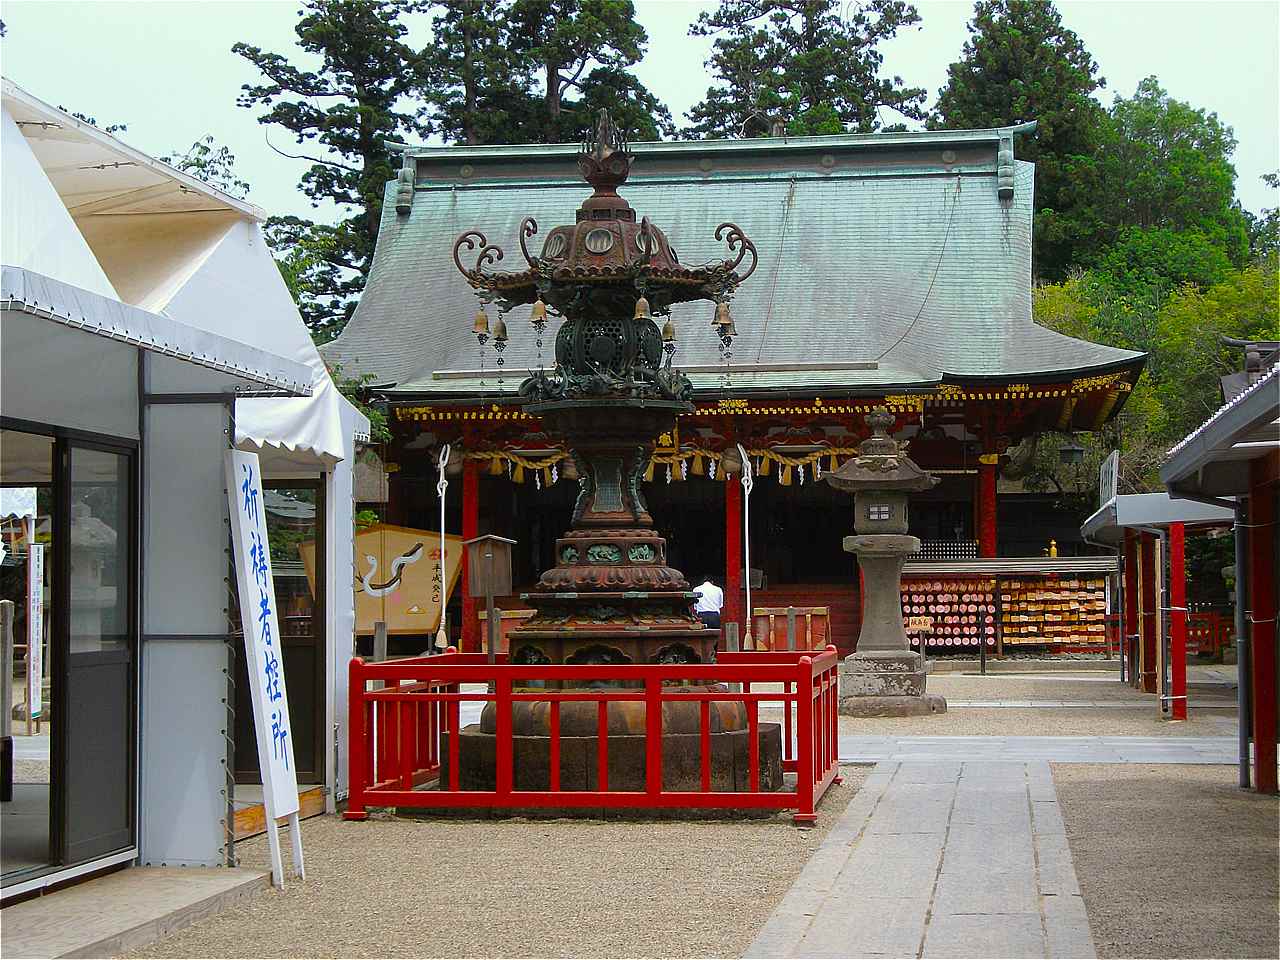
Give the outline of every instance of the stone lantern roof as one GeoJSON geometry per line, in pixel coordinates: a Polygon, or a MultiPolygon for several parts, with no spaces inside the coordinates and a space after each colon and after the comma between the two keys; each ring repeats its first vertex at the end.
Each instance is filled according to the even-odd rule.
{"type": "Polygon", "coordinates": [[[836,471],[826,474],[826,480],[837,489],[855,494],[870,491],[891,491],[910,492],[931,489],[939,480],[923,470],[903,452],[887,432],[894,422],[894,417],[885,407],[876,407],[865,419],[874,433],[859,446],[857,455],[847,461],[836,471]]]}

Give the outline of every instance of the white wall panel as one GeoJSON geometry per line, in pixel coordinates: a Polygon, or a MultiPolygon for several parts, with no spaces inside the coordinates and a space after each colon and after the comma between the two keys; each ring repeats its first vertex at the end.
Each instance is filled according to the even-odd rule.
{"type": "Polygon", "coordinates": [[[77,331],[39,317],[14,311],[0,313],[0,413],[7,416],[126,438],[138,437],[137,388],[137,348],[93,334],[77,331]]]}

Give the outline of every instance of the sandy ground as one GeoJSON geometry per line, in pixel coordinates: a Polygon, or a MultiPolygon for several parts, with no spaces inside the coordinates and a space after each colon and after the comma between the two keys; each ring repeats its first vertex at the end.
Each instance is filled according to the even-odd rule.
{"type": "Polygon", "coordinates": [[[1280,937],[1277,925],[1277,799],[1238,790],[1235,767],[1221,766],[1054,764],[1054,778],[1078,878],[1088,910],[1091,929],[1100,957],[1278,957],[1280,937]]]}
{"type": "MultiPolygon", "coordinates": [[[[798,830],[787,818],[761,822],[419,821],[385,817],[355,824],[324,816],[303,823],[309,879],[260,896],[248,906],[205,920],[135,955],[150,957],[272,957],[365,956],[545,957],[578,956],[737,957],[747,947],[871,768],[845,767],[845,783],[827,792],[816,829],[798,830]]],[[[238,844],[243,865],[267,869],[267,849],[263,837],[238,844]]]]}

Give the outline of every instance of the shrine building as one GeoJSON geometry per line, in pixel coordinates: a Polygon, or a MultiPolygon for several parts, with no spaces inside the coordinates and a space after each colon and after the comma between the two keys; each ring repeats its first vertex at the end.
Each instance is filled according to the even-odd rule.
{"type": "MultiPolygon", "coordinates": [[[[731,221],[754,242],[760,262],[731,302],[737,336],[727,351],[715,333],[711,305],[675,304],[675,363],[694,383],[696,410],[658,443],[643,489],[673,564],[697,583],[708,572],[725,587],[724,621],[746,624],[745,589],[749,576],[752,608],[826,607],[831,633],[845,654],[857,635],[860,605],[855,561],[840,545],[852,528],[853,500],[820,481],[865,439],[865,412],[884,404],[896,417],[892,433],[941,483],[911,501],[910,529],[925,545],[903,581],[907,612],[931,615],[929,647],[1012,643],[1091,648],[1108,641],[1103,618],[1115,562],[1079,542],[1076,519],[1048,510],[1048,499],[1019,492],[1017,456],[1039,432],[1095,431],[1118,413],[1141,372],[1146,355],[1060,335],[1032,323],[1032,228],[1034,164],[1014,158],[1017,138],[1034,134],[1034,124],[995,129],[635,144],[631,177],[620,191],[634,209],[664,231],[681,263],[696,264],[726,254],[708,226],[731,221]],[[750,573],[745,569],[740,444],[756,475],[750,498],[750,573]],[[1055,538],[1060,556],[1045,556],[1055,538]]],[[[454,239],[475,227],[506,254],[488,269],[525,269],[522,249],[554,257],[548,228],[564,222],[588,191],[576,166],[577,145],[407,147],[399,177],[388,184],[376,253],[363,297],[348,327],[322,351],[347,374],[369,374],[390,409],[388,523],[430,530],[439,526],[436,459],[442,443],[452,444],[445,526],[467,539],[488,531],[516,539],[515,594],[498,605],[508,611],[553,561],[554,540],[567,528],[577,487],[564,453],[523,410],[518,385],[534,370],[554,366],[555,323],[539,338],[525,309],[504,316],[510,337],[501,353],[474,335],[475,296],[453,262],[454,239]],[[529,216],[544,228],[541,235],[521,231],[529,216]]],[[[475,601],[464,593],[460,615],[449,618],[465,649],[477,649],[480,635],[475,601]]]]}

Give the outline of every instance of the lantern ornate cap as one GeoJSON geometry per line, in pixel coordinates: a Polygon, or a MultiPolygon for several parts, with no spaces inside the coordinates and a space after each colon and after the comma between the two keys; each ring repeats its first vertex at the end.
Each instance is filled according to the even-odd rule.
{"type": "Polygon", "coordinates": [[[594,193],[583,203],[578,212],[578,221],[593,219],[591,211],[597,209],[609,211],[613,217],[635,221],[635,215],[626,201],[617,195],[617,188],[627,180],[634,155],[628,150],[624,132],[613,122],[605,108],[598,112],[597,124],[594,130],[583,142],[577,160],[584,179],[594,188],[594,193]],[[619,215],[629,211],[629,217],[619,215]]]}
{"type": "Polygon", "coordinates": [[[466,231],[455,240],[453,254],[456,268],[486,300],[499,300],[506,310],[541,299],[561,315],[570,316],[574,304],[583,302],[582,287],[615,290],[630,288],[630,302],[634,302],[637,288],[648,298],[655,316],[665,316],[673,303],[703,300],[725,301],[754,272],[759,258],[755,246],[740,227],[730,222],[719,224],[713,235],[728,246],[731,257],[688,266],[681,263],[664,232],[646,218],[641,218],[617,190],[628,178],[634,157],[620,128],[601,109],[594,131],[581,143],[577,165],[594,192],[578,207],[575,223],[551,228],[543,242],[540,255],[533,254],[527,242],[540,231],[535,218],[527,217],[520,223],[518,243],[528,268],[513,272],[487,269],[505,259],[505,252],[478,230],[466,231]],[[464,265],[461,255],[475,256],[474,266],[464,265]]]}
{"type": "Polygon", "coordinates": [[[888,433],[895,421],[894,416],[884,407],[876,407],[865,418],[873,434],[860,444],[857,455],[847,461],[837,470],[824,476],[834,488],[853,493],[868,491],[920,491],[930,489],[938,483],[938,479],[927,473],[912,461],[888,433]]]}

